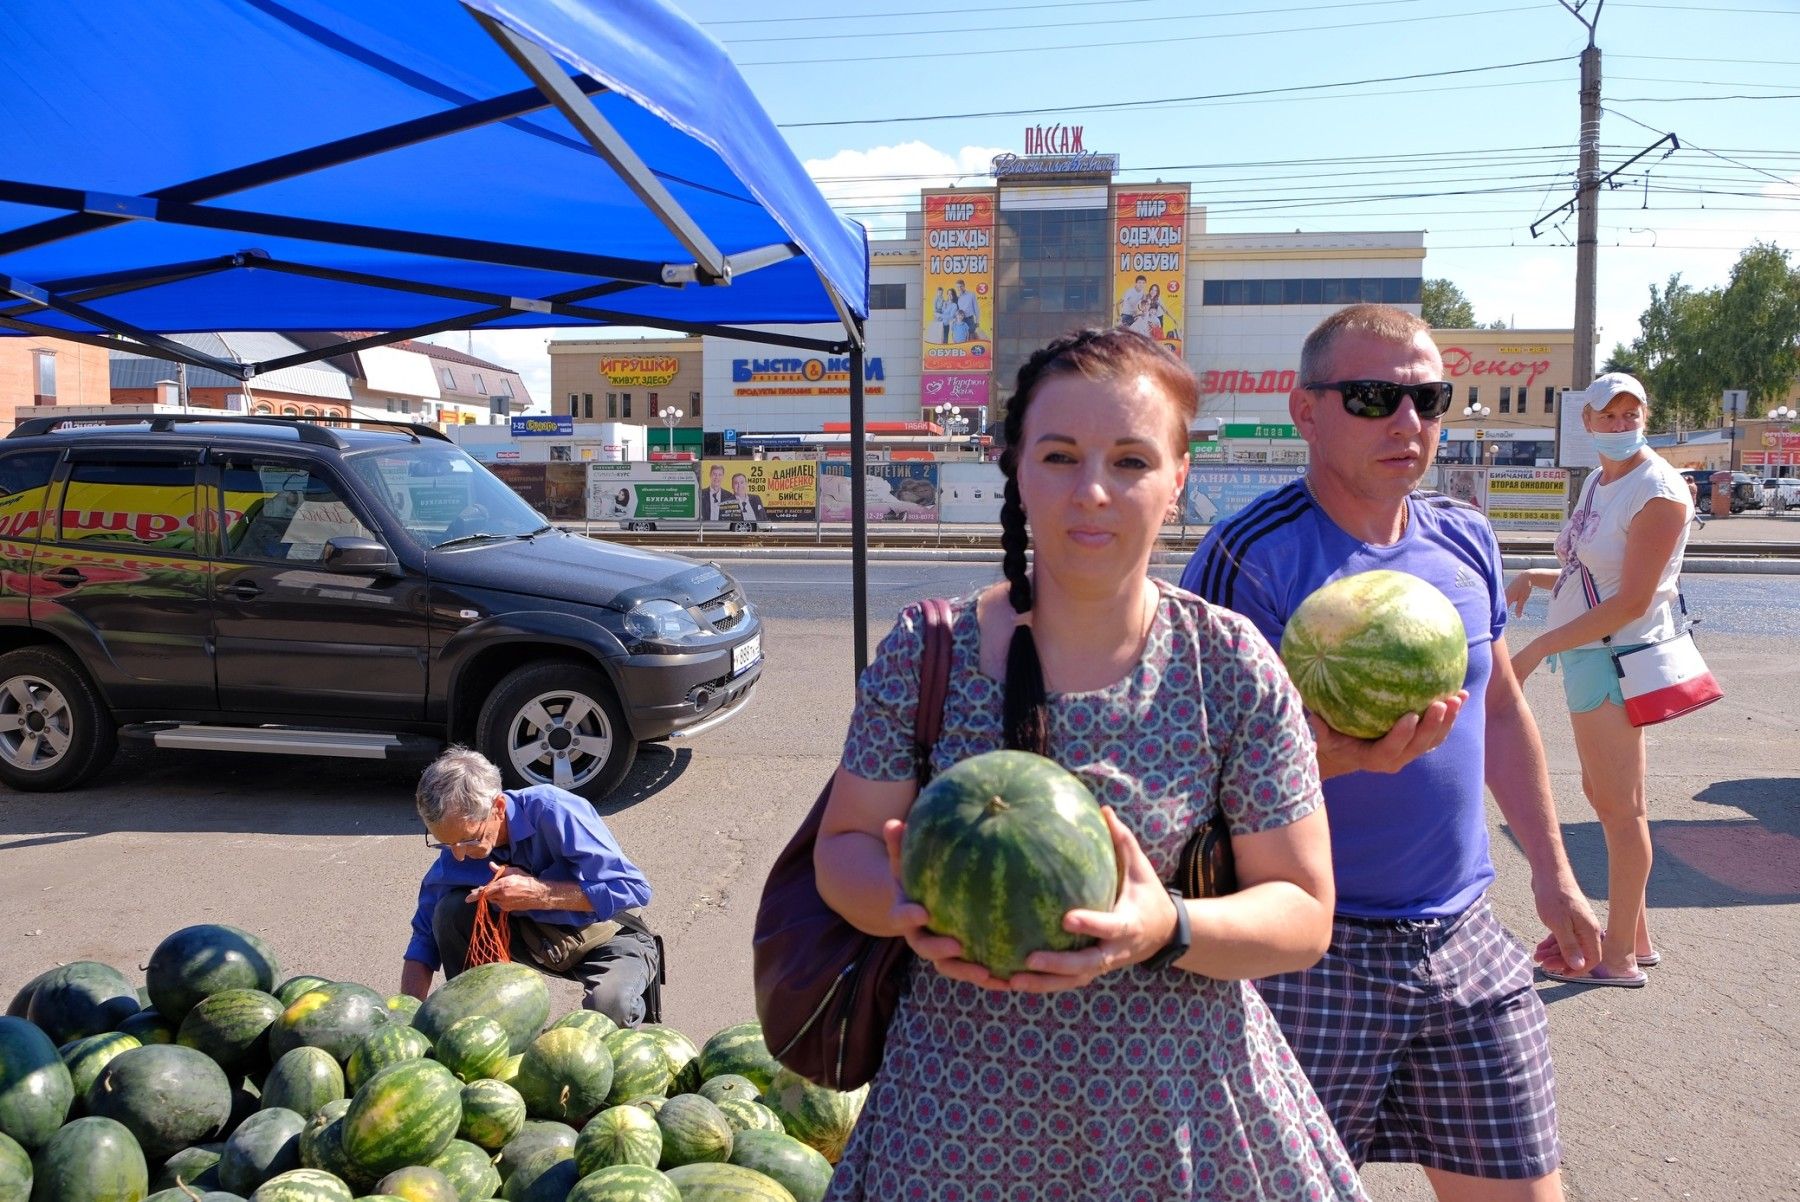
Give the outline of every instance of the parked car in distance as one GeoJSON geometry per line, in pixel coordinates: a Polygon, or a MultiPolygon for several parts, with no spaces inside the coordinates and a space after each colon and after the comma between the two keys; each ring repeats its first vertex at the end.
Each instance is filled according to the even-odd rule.
{"type": "Polygon", "coordinates": [[[735,581],[717,566],[562,532],[435,428],[373,421],[354,428],[301,419],[122,415],[97,419],[28,418],[0,443],[0,783],[42,792],[77,786],[107,765],[120,738],[158,747],[401,760],[425,759],[452,740],[477,747],[499,767],[508,788],[554,783],[598,802],[622,781],[642,742],[688,737],[741,713],[762,671],[760,619],[735,581]]]}
{"type": "Polygon", "coordinates": [[[1766,501],[1772,503],[1778,494],[1783,506],[1788,509],[1800,508],[1800,476],[1778,477],[1771,476],[1763,478],[1763,486],[1766,501]]]}
{"type": "MultiPolygon", "coordinates": [[[[1743,472],[1733,472],[1730,513],[1739,514],[1751,509],[1762,509],[1764,504],[1762,483],[1758,478],[1743,472]]],[[[1681,469],[1681,475],[1694,481],[1697,487],[1697,506],[1702,514],[1711,514],[1713,469],[1681,469]]]]}

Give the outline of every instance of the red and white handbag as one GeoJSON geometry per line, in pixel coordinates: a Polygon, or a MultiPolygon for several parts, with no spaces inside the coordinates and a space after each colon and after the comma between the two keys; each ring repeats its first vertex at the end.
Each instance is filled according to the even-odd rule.
{"type": "MultiPolygon", "coordinates": [[[[1703,660],[1693,637],[1692,628],[1697,619],[1689,618],[1684,597],[1677,591],[1683,629],[1669,639],[1620,651],[1611,646],[1611,635],[1602,640],[1611,655],[1619,680],[1628,720],[1635,727],[1653,725],[1697,710],[1724,697],[1723,690],[1703,660]]],[[[1591,572],[1582,564],[1580,571],[1585,597],[1590,608],[1598,604],[1600,599],[1591,572]]]]}

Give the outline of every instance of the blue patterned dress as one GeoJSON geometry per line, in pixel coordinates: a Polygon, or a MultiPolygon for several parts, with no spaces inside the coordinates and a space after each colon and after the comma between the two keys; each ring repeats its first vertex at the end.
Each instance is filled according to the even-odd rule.
{"type": "MultiPolygon", "coordinates": [[[[1247,982],[1221,982],[1177,969],[1153,972],[1139,965],[1107,974],[1084,989],[1043,996],[989,991],[917,967],[890,1031],[884,1062],[827,1197],[834,1202],[977,1202],[983,1200],[1364,1199],[1357,1174],[1267,1009],[1247,982]]],[[[1278,659],[1249,621],[1159,581],[1161,596],[1138,668],[1106,689],[1050,696],[1051,748],[1132,829],[1161,877],[1170,878],[1187,834],[1212,815],[1217,795],[1236,834],[1253,833],[1291,823],[1321,805],[1313,745],[1298,700],[1278,659]]],[[[923,621],[919,605],[905,609],[863,676],[842,762],[855,775],[882,782],[910,779],[923,621]]],[[[953,603],[954,660],[934,769],[1002,746],[1002,685],[979,671],[979,624],[972,596],[953,603]]]]}

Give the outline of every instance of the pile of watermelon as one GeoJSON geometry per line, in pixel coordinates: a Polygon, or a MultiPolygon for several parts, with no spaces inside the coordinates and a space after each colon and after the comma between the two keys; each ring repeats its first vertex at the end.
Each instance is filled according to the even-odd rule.
{"type": "Polygon", "coordinates": [[[141,990],[108,965],[80,961],[47,971],[25,985],[0,1019],[0,1202],[353,1202],[357,1197],[404,1202],[719,1202],[818,1202],[862,1107],[863,1094],[818,1088],[774,1062],[754,1021],[727,1027],[699,1045],[667,1025],[621,1030],[600,1013],[577,1011],[550,1022],[550,994],[542,977],[529,967],[500,963],[471,970],[440,987],[424,1003],[314,976],[281,977],[274,952],[255,934],[211,923],[176,931],[155,948],[141,990]]]}

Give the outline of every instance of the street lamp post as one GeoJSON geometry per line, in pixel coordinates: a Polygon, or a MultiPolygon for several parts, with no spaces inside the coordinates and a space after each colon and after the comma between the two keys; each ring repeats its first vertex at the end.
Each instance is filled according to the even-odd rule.
{"type": "Polygon", "coordinates": [[[954,438],[967,429],[969,420],[961,414],[960,407],[947,403],[940,403],[932,407],[932,412],[936,415],[939,425],[944,429],[947,436],[954,438]]]}
{"type": "Polygon", "coordinates": [[[674,451],[673,440],[673,430],[685,415],[682,409],[668,405],[658,412],[667,429],[668,443],[668,450],[672,455],[674,451]]]}
{"type": "Polygon", "coordinates": [[[1782,422],[1790,422],[1800,418],[1800,411],[1790,406],[1783,405],[1769,411],[1766,416],[1768,420],[1782,422]]]}
{"type": "MultiPolygon", "coordinates": [[[[1490,415],[1492,411],[1488,405],[1471,402],[1464,407],[1462,413],[1465,418],[1483,419],[1490,415]]],[[[1483,431],[1478,430],[1476,453],[1472,458],[1472,462],[1477,466],[1481,466],[1481,460],[1480,456],[1482,451],[1483,431]]]]}

